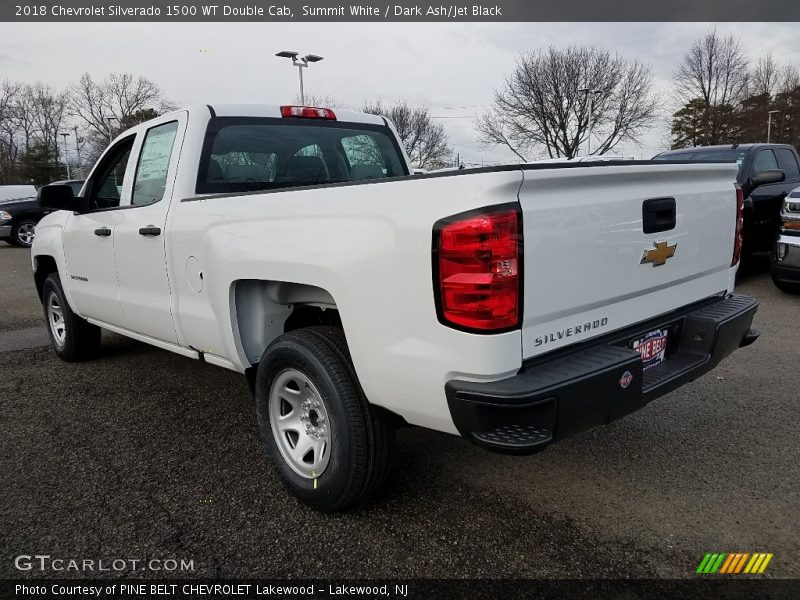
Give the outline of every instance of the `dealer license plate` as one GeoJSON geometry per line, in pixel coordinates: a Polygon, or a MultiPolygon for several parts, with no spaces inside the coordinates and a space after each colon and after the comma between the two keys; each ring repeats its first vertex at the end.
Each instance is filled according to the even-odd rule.
{"type": "Polygon", "coordinates": [[[667,345],[668,333],[668,329],[660,329],[651,332],[631,343],[632,348],[640,353],[645,370],[653,367],[664,361],[667,345]]]}

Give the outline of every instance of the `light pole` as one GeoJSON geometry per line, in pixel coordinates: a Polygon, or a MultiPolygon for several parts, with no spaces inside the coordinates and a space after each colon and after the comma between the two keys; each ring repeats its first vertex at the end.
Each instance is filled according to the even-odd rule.
{"type": "Polygon", "coordinates": [[[67,179],[71,179],[70,172],[68,157],[67,152],[67,138],[70,134],[67,132],[61,132],[60,134],[63,138],[65,161],[67,173],[67,179]]]}
{"type": "Polygon", "coordinates": [[[599,90],[593,89],[586,87],[578,90],[578,91],[587,95],[588,99],[588,124],[587,147],[587,156],[591,154],[591,137],[593,122],[592,116],[594,96],[602,92],[599,90]]]}
{"type": "Polygon", "coordinates": [[[77,162],[77,177],[83,179],[82,171],[80,151],[80,144],[81,140],[79,138],[78,133],[78,129],[77,125],[72,127],[75,137],[76,152],[77,162]]]}
{"type": "Polygon", "coordinates": [[[303,69],[308,67],[310,63],[314,63],[324,59],[321,56],[310,54],[298,58],[299,53],[292,51],[281,51],[274,56],[292,59],[292,65],[298,67],[299,73],[300,99],[301,105],[305,105],[304,94],[303,73],[303,69]]]}
{"type": "Polygon", "coordinates": [[[105,118],[107,122],[107,129],[109,140],[109,145],[111,144],[112,140],[112,136],[111,121],[115,120],[119,120],[117,118],[112,116],[113,117],[107,117],[105,118]]]}
{"type": "Polygon", "coordinates": [[[768,111],[768,120],[767,139],[767,143],[770,143],[771,131],[771,123],[772,115],[780,112],[782,111],[776,110],[772,110],[768,111]]]}

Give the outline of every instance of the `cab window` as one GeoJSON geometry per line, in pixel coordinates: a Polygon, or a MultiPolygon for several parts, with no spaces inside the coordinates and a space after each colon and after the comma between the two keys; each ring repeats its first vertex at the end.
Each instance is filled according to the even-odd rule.
{"type": "Polygon", "coordinates": [[[131,136],[119,142],[104,158],[97,171],[90,182],[87,199],[90,210],[99,210],[119,207],[126,175],[128,162],[135,137],[131,136]]]}
{"type": "Polygon", "coordinates": [[[769,170],[778,169],[778,164],[773,150],[769,149],[766,149],[759,151],[754,160],[752,168],[751,176],[756,176],[765,171],[769,170]]]}
{"type": "Polygon", "coordinates": [[[785,181],[797,181],[800,177],[800,166],[799,166],[794,152],[787,148],[779,148],[775,150],[777,155],[780,169],[784,171],[785,175],[785,181]]]}
{"type": "Polygon", "coordinates": [[[131,201],[131,205],[142,206],[152,204],[162,200],[165,192],[168,170],[178,126],[177,120],[151,128],[147,131],[138,162],[131,201]]]}

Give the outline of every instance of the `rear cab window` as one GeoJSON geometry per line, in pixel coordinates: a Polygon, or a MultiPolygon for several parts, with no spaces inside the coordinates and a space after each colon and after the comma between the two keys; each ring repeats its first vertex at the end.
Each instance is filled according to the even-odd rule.
{"type": "Polygon", "coordinates": [[[777,156],[779,168],[784,171],[786,177],[785,182],[795,182],[800,180],[800,170],[795,153],[791,150],[787,148],[777,148],[775,151],[777,156]]]}
{"type": "Polygon", "coordinates": [[[230,193],[279,189],[291,187],[371,180],[409,175],[401,150],[390,129],[381,125],[314,120],[253,117],[215,117],[209,122],[203,146],[196,185],[196,193],[230,193]]]}
{"type": "Polygon", "coordinates": [[[763,149],[757,153],[754,159],[751,171],[751,175],[753,178],[764,171],[778,169],[778,163],[775,154],[772,149],[763,149]]]}

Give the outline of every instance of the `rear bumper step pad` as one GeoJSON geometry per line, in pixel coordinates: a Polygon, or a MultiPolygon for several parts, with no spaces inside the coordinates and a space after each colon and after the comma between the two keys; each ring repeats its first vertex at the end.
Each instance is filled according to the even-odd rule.
{"type": "Polygon", "coordinates": [[[480,446],[506,453],[527,454],[540,450],[550,443],[590,428],[610,422],[637,410],[649,402],[712,369],[725,357],[738,348],[753,343],[759,334],[750,326],[758,305],[756,300],[747,296],[731,295],[694,310],[671,314],[662,321],[650,321],[639,330],[630,327],[624,339],[602,340],[551,360],[528,362],[515,377],[488,383],[449,381],[445,387],[450,411],[455,425],[461,434],[480,446]],[[659,365],[644,371],[639,353],[628,346],[627,341],[662,326],[677,328],[680,332],[677,348],[659,365]]]}

